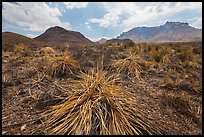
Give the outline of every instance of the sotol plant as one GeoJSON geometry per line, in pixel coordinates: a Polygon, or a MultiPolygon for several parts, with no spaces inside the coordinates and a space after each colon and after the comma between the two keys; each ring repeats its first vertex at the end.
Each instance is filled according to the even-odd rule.
{"type": "Polygon", "coordinates": [[[135,74],[135,76],[139,77],[139,74],[142,69],[141,65],[139,64],[142,63],[143,59],[139,58],[141,57],[130,52],[128,52],[125,54],[126,58],[117,60],[114,60],[112,61],[110,66],[112,67],[110,68],[116,68],[119,73],[123,73],[126,72],[135,74]]]}
{"type": "Polygon", "coordinates": [[[183,114],[193,119],[194,119],[195,122],[199,124],[201,123],[201,116],[200,112],[196,110],[194,102],[193,102],[187,93],[183,92],[179,93],[170,92],[168,93],[163,93],[161,99],[162,97],[163,105],[171,107],[175,109],[182,114],[183,114]]]}
{"type": "Polygon", "coordinates": [[[98,64],[97,70],[92,70],[88,73],[82,73],[78,76],[82,79],[74,81],[72,88],[75,92],[69,96],[65,102],[59,105],[51,107],[46,113],[45,111],[45,117],[48,118],[43,125],[47,134],[70,134],[103,135],[107,134],[111,135],[130,134],[134,135],[145,134],[160,134],[151,123],[148,119],[139,115],[135,109],[133,104],[134,100],[132,100],[130,95],[120,86],[116,85],[117,78],[113,75],[108,75],[108,73],[101,69],[98,64]]]}
{"type": "Polygon", "coordinates": [[[71,55],[65,54],[64,55],[56,57],[47,57],[48,65],[45,71],[45,75],[46,74],[52,77],[56,76],[58,77],[66,75],[69,73],[71,74],[73,73],[72,70],[76,68],[78,65],[77,61],[70,56],[71,55]]]}

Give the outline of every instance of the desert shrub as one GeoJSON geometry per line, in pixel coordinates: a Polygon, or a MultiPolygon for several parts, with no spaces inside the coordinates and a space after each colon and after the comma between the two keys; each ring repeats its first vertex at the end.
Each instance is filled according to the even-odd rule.
{"type": "Polygon", "coordinates": [[[112,62],[110,64],[111,68],[116,68],[119,73],[125,73],[125,72],[134,74],[135,76],[139,76],[139,74],[142,69],[142,68],[140,64],[142,62],[142,58],[141,60],[140,56],[134,54],[130,52],[129,52],[125,53],[125,55],[126,57],[124,59],[112,60],[112,62]]]}
{"type": "Polygon", "coordinates": [[[42,56],[56,56],[57,52],[52,48],[50,47],[45,47],[41,49],[40,48],[39,54],[42,56]]]}
{"type": "Polygon", "coordinates": [[[197,94],[201,94],[202,92],[202,81],[194,81],[192,84],[192,90],[197,94]]]}
{"type": "Polygon", "coordinates": [[[22,43],[21,44],[15,45],[14,47],[13,54],[14,52],[15,56],[20,56],[18,57],[23,59],[21,60],[26,60],[27,57],[29,57],[33,56],[33,51],[26,45],[22,43]]]}
{"type": "Polygon", "coordinates": [[[132,53],[137,54],[143,52],[143,47],[144,45],[140,43],[141,44],[135,44],[134,46],[130,47],[129,46],[126,50],[131,52],[132,53]]]}
{"type": "Polygon", "coordinates": [[[48,134],[58,134],[62,135],[67,134],[75,134],[79,135],[83,134],[90,135],[103,135],[107,134],[112,135],[122,135],[130,134],[134,135],[143,134],[160,134],[160,132],[156,130],[156,126],[152,126],[152,123],[146,118],[138,114],[138,112],[132,107],[134,100],[132,100],[131,95],[120,86],[116,84],[118,79],[115,75],[111,75],[104,71],[100,65],[98,65],[97,69],[90,70],[88,73],[83,73],[83,72],[79,75],[80,79],[73,82],[72,89],[74,91],[62,104],[55,106],[51,107],[48,111],[45,112],[45,117],[48,118],[42,125],[47,133],[48,134]]]}
{"type": "Polygon", "coordinates": [[[68,55],[62,55],[64,56],[54,57],[49,57],[47,58],[48,64],[46,67],[45,72],[48,76],[55,77],[53,76],[60,77],[65,76],[69,74],[73,74],[72,70],[76,68],[78,66],[77,61],[70,56],[68,55]]]}
{"type": "Polygon", "coordinates": [[[9,61],[10,58],[12,53],[10,52],[4,52],[3,50],[2,55],[2,63],[4,63],[5,61],[5,63],[9,61]]]}
{"type": "Polygon", "coordinates": [[[177,56],[182,62],[187,61],[194,61],[194,55],[192,49],[189,47],[184,47],[184,49],[183,47],[181,51],[178,55],[177,53],[177,56]]]}
{"type": "Polygon", "coordinates": [[[201,55],[202,53],[202,47],[194,47],[193,49],[193,53],[196,54],[197,54],[201,55]]]}
{"type": "Polygon", "coordinates": [[[154,46],[150,44],[145,44],[141,47],[143,48],[143,52],[147,53],[151,52],[154,48],[154,46]]]}
{"type": "Polygon", "coordinates": [[[171,92],[164,92],[161,97],[162,98],[162,102],[164,106],[172,107],[173,108],[178,112],[190,118],[193,118],[194,119],[196,123],[200,123],[202,121],[200,121],[201,119],[200,112],[197,112],[197,111],[194,104],[192,100],[188,94],[184,92],[177,93],[171,92]]]}
{"type": "Polygon", "coordinates": [[[159,46],[156,46],[154,51],[151,52],[151,55],[154,60],[159,63],[159,62],[163,63],[167,63],[169,60],[168,52],[169,52],[168,48],[162,47],[164,48],[160,47],[157,51],[156,48],[159,46]]]}
{"type": "Polygon", "coordinates": [[[176,89],[177,85],[172,79],[173,78],[171,78],[167,76],[168,77],[164,78],[161,86],[162,87],[172,90],[170,89],[176,89]]]}
{"type": "Polygon", "coordinates": [[[26,44],[20,43],[22,44],[16,45],[14,46],[14,50],[12,50],[16,53],[20,52],[24,52],[24,51],[28,50],[28,46],[24,45],[26,44]]]}
{"type": "Polygon", "coordinates": [[[174,46],[173,49],[174,49],[176,53],[181,53],[182,51],[182,47],[180,46],[174,46]]]}

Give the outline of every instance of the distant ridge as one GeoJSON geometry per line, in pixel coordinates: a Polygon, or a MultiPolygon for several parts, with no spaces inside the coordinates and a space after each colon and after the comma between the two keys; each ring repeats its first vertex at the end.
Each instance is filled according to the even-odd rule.
{"type": "Polygon", "coordinates": [[[106,43],[107,39],[106,38],[102,38],[96,42],[98,42],[98,43],[102,44],[106,43]]]}
{"type": "Polygon", "coordinates": [[[187,42],[198,41],[202,41],[202,31],[201,29],[197,29],[193,27],[189,26],[189,24],[188,23],[176,22],[170,22],[168,21],[163,25],[152,27],[137,27],[130,30],[121,34],[121,35],[116,38],[119,39],[130,39],[134,41],[135,42],[187,42]]]}
{"type": "Polygon", "coordinates": [[[29,47],[39,47],[50,46],[50,45],[46,43],[40,42],[31,38],[25,36],[12,32],[2,32],[2,49],[8,51],[12,51],[15,45],[22,44],[22,43],[28,46],[29,47]]]}

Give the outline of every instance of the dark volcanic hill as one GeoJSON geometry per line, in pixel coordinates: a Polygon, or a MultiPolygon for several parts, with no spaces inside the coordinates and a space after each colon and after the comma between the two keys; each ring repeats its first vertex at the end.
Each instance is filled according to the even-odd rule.
{"type": "Polygon", "coordinates": [[[28,46],[29,47],[38,47],[49,46],[49,44],[41,42],[38,41],[27,37],[16,33],[10,32],[2,32],[2,49],[8,51],[12,51],[14,46],[22,43],[28,46]]]}
{"type": "Polygon", "coordinates": [[[189,26],[189,24],[188,23],[174,22],[166,22],[164,25],[152,27],[140,27],[134,28],[130,30],[127,32],[122,33],[121,35],[116,38],[119,39],[130,39],[134,41],[135,42],[183,42],[198,41],[202,41],[202,29],[197,29],[193,27],[189,26]]]}
{"type": "Polygon", "coordinates": [[[79,32],[74,31],[70,31],[66,30],[63,28],[57,26],[53,27],[52,27],[48,29],[42,34],[39,36],[33,39],[37,39],[36,40],[52,44],[61,45],[65,44],[74,45],[93,45],[93,42],[91,41],[79,32]]]}

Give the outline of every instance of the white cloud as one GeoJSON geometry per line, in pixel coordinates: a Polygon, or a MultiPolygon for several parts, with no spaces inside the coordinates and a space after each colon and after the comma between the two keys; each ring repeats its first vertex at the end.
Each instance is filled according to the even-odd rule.
{"type": "Polygon", "coordinates": [[[202,29],[202,17],[196,17],[194,18],[190,20],[189,19],[190,25],[191,25],[195,27],[195,28],[202,29]]]}
{"type": "MultiPolygon", "coordinates": [[[[151,26],[160,25],[164,23],[168,20],[173,17],[179,19],[183,18],[181,17],[176,17],[175,15],[184,11],[189,12],[201,12],[202,10],[202,3],[200,2],[148,2],[133,2],[135,3],[130,2],[108,3],[104,2],[103,4],[105,11],[106,9],[106,14],[101,18],[90,18],[88,21],[91,23],[95,23],[102,27],[107,28],[115,28],[120,27],[124,29],[125,30],[127,30],[133,27],[142,26],[151,26]]],[[[199,20],[198,23],[200,24],[199,20]]]]}
{"type": "Polygon", "coordinates": [[[91,30],[91,27],[89,22],[85,22],[84,25],[85,25],[87,29],[91,30]]]}
{"type": "Polygon", "coordinates": [[[52,7],[52,8],[45,3],[43,2],[18,2],[18,5],[9,3],[10,2],[3,2],[3,6],[4,8],[2,11],[2,15],[4,19],[12,23],[14,23],[20,27],[26,28],[27,30],[34,31],[44,31],[48,28],[52,26],[57,26],[55,25],[61,26],[67,29],[70,29],[70,25],[68,22],[64,22],[60,21],[59,16],[63,15],[62,14],[61,11],[57,8],[56,7],[52,7]]]}
{"type": "Polygon", "coordinates": [[[86,8],[88,4],[88,2],[63,2],[67,9],[81,8],[86,8]]]}
{"type": "Polygon", "coordinates": [[[34,38],[38,35],[29,34],[25,35],[30,38],[34,38]]]}

